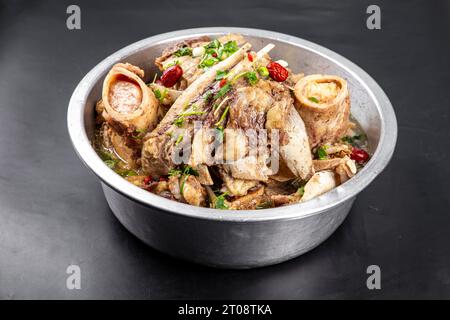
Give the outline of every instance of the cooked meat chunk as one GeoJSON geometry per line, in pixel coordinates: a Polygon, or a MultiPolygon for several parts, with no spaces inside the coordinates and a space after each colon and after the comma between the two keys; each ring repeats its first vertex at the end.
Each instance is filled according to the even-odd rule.
{"type": "Polygon", "coordinates": [[[206,196],[207,196],[205,188],[201,185],[197,178],[191,175],[181,178],[181,183],[182,195],[185,201],[189,204],[196,206],[205,206],[206,202],[206,196]]]}
{"type": "Polygon", "coordinates": [[[233,201],[231,203],[230,209],[241,210],[248,210],[257,209],[257,206],[262,203],[266,201],[267,201],[267,199],[264,195],[264,187],[262,187],[254,191],[248,193],[247,195],[240,197],[233,201]]]}

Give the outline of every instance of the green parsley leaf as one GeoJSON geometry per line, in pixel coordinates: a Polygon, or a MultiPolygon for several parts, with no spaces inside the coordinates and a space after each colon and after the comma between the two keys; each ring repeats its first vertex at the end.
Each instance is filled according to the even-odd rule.
{"type": "Polygon", "coordinates": [[[221,45],[220,41],[216,39],[215,39],[205,46],[205,49],[210,49],[219,48],[221,45]]]}
{"type": "Polygon", "coordinates": [[[308,101],[309,100],[315,103],[319,103],[319,100],[315,97],[308,97],[308,101]]]}
{"type": "Polygon", "coordinates": [[[215,80],[218,81],[223,79],[228,73],[228,71],[224,71],[218,70],[216,74],[216,76],[215,80]]]}
{"type": "Polygon", "coordinates": [[[217,93],[215,94],[214,99],[215,100],[220,98],[224,96],[232,87],[230,83],[226,83],[223,87],[219,89],[217,93]]]}
{"type": "Polygon", "coordinates": [[[209,58],[203,61],[201,64],[202,67],[210,67],[214,65],[215,63],[219,61],[219,59],[212,57],[210,58],[209,58]]]}
{"type": "Polygon", "coordinates": [[[212,93],[211,91],[207,91],[204,95],[204,100],[207,101],[212,97],[212,93]]]}
{"type": "Polygon", "coordinates": [[[178,57],[185,56],[192,56],[192,49],[188,47],[183,47],[185,48],[181,48],[177,50],[174,54],[174,55],[178,57]]]}
{"type": "Polygon", "coordinates": [[[274,205],[273,201],[269,200],[267,201],[265,201],[256,205],[256,209],[265,209],[273,207],[274,205]]]}
{"type": "Polygon", "coordinates": [[[229,55],[233,54],[234,52],[238,51],[239,47],[237,45],[236,41],[229,41],[223,45],[223,47],[222,51],[227,53],[229,55]]]}
{"type": "Polygon", "coordinates": [[[139,175],[133,170],[128,170],[126,174],[126,177],[135,176],[139,175]]]}
{"type": "Polygon", "coordinates": [[[297,191],[297,194],[300,194],[298,195],[303,196],[305,191],[305,186],[303,185],[304,186],[300,186],[297,191]]]}
{"type": "Polygon", "coordinates": [[[218,122],[214,124],[216,125],[214,126],[221,127],[221,125],[224,121],[229,110],[229,106],[227,106],[221,116],[218,122]]]}
{"type": "Polygon", "coordinates": [[[176,142],[175,143],[176,147],[179,143],[181,143],[183,139],[183,134],[180,134],[177,138],[176,142]]]}
{"type": "Polygon", "coordinates": [[[328,155],[326,151],[326,146],[324,145],[320,147],[317,150],[317,156],[319,160],[324,160],[328,158],[328,155]]]}
{"type": "Polygon", "coordinates": [[[120,176],[124,177],[137,176],[138,174],[133,170],[127,170],[123,169],[125,170],[116,170],[116,174],[117,172],[120,176]]]}
{"type": "Polygon", "coordinates": [[[342,141],[353,145],[354,141],[354,138],[349,136],[346,136],[341,139],[342,141]]]}
{"type": "Polygon", "coordinates": [[[169,172],[169,176],[176,176],[181,175],[181,178],[182,180],[180,184],[180,191],[182,195],[183,193],[185,183],[190,175],[197,176],[199,175],[199,173],[189,165],[187,165],[182,169],[184,170],[176,169],[171,169],[169,172]]]}
{"type": "Polygon", "coordinates": [[[250,84],[253,85],[257,83],[259,79],[257,77],[255,72],[249,71],[245,71],[247,72],[243,72],[237,75],[232,79],[231,83],[235,83],[239,78],[244,77],[245,77],[250,84]]]}
{"type": "Polygon", "coordinates": [[[161,100],[162,95],[159,89],[155,89],[157,90],[154,90],[155,97],[159,100],[161,100]]]}
{"type": "Polygon", "coordinates": [[[184,190],[185,183],[187,180],[189,176],[190,175],[186,175],[182,177],[182,181],[180,185],[180,193],[183,194],[184,190]]]}
{"type": "Polygon", "coordinates": [[[182,126],[184,123],[185,118],[181,116],[178,117],[174,120],[174,124],[178,127],[182,127],[182,126]]]}
{"type": "Polygon", "coordinates": [[[105,160],[104,163],[111,169],[113,169],[115,167],[116,163],[116,161],[112,160],[105,160]]]}
{"type": "Polygon", "coordinates": [[[250,71],[246,73],[245,76],[248,81],[251,85],[255,85],[258,81],[259,80],[258,77],[257,77],[255,72],[250,72],[250,71]]]}
{"type": "Polygon", "coordinates": [[[217,209],[225,209],[225,210],[229,208],[226,202],[225,196],[228,195],[228,192],[225,192],[218,196],[217,197],[214,206],[217,209]]]}
{"type": "Polygon", "coordinates": [[[180,175],[183,172],[179,169],[170,169],[168,173],[168,176],[171,177],[180,175]]]}
{"type": "Polygon", "coordinates": [[[159,89],[155,89],[154,92],[155,96],[160,102],[161,104],[165,98],[166,98],[168,94],[168,90],[166,87],[161,94],[161,91],[159,89]]]}
{"type": "Polygon", "coordinates": [[[98,150],[98,153],[100,157],[103,161],[110,160],[112,160],[116,161],[116,159],[111,152],[106,151],[102,150],[98,150]]]}
{"type": "Polygon", "coordinates": [[[187,117],[195,115],[202,115],[206,113],[203,111],[197,111],[195,110],[196,106],[194,104],[192,107],[193,111],[186,112],[182,113],[175,119],[173,123],[177,126],[180,127],[182,127],[186,118],[187,117]]]}
{"type": "Polygon", "coordinates": [[[363,141],[367,138],[366,137],[364,134],[360,134],[358,135],[354,135],[353,137],[349,136],[345,136],[341,139],[342,141],[350,144],[354,146],[358,145],[356,141],[363,141]]]}
{"type": "Polygon", "coordinates": [[[188,175],[199,176],[199,174],[195,169],[194,170],[191,166],[187,165],[184,167],[183,174],[188,175]]]}

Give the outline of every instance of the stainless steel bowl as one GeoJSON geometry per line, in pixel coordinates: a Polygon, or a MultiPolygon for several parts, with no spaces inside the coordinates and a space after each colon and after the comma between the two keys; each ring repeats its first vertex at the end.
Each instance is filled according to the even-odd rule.
{"type": "Polygon", "coordinates": [[[345,58],[321,46],[299,38],[275,32],[244,28],[214,27],[176,31],[154,36],[132,44],[108,57],[91,70],[81,81],[73,93],[68,110],[68,128],[74,148],[85,165],[100,179],[107,202],[118,219],[129,231],[154,248],[176,257],[207,265],[226,268],[251,268],[279,263],[300,255],[312,249],[328,238],[345,219],[357,194],[363,190],[387,165],[393,153],[397,135],[396,119],[391,103],[383,91],[367,73],[345,58]],[[162,198],[132,185],[108,168],[97,155],[91,145],[90,140],[94,131],[94,105],[101,95],[102,82],[109,69],[117,62],[130,62],[144,69],[149,78],[154,72],[153,61],[165,47],[180,40],[203,35],[217,36],[231,32],[241,33],[247,37],[256,51],[269,42],[276,44],[271,56],[289,61],[291,69],[298,72],[336,74],[348,80],[353,114],[368,134],[370,150],[374,156],[356,176],[328,193],[305,203],[270,209],[250,211],[226,211],[196,207],[162,198]]]}

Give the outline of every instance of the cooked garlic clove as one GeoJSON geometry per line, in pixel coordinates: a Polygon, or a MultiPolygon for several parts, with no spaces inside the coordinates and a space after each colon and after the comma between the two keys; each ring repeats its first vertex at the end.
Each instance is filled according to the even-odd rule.
{"type": "Polygon", "coordinates": [[[198,47],[193,48],[192,53],[193,57],[198,57],[203,56],[203,55],[205,52],[205,48],[202,46],[198,47]]]}

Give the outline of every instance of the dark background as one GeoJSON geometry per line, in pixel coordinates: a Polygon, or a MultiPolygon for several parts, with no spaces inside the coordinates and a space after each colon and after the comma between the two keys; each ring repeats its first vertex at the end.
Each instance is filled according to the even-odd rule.
{"type": "Polygon", "coordinates": [[[0,299],[36,298],[206,298],[289,299],[322,298],[450,298],[450,214],[449,205],[450,175],[449,156],[450,140],[449,119],[450,95],[450,1],[444,1],[233,1],[74,1],[0,1],[0,299]],[[353,61],[373,76],[390,98],[398,117],[399,135],[396,151],[389,166],[358,198],[348,218],[330,239],[311,252],[291,261],[276,266],[246,271],[217,270],[175,260],[149,248],[125,230],[110,212],[97,180],[82,164],[73,151],[66,128],[66,112],[69,99],[76,85],[89,70],[109,54],[135,41],[163,32],[186,28],[224,25],[261,28],[287,33],[315,42],[339,53],[353,61]],[[82,30],[70,31],[66,28],[66,9],[69,4],[77,4],[82,8],[82,30]],[[366,7],[377,3],[381,8],[382,29],[371,31],[366,28],[366,7]],[[366,288],[366,267],[372,264],[381,266],[382,289],[371,291],[366,288]],[[81,290],[66,290],[66,267],[77,263],[81,268],[81,290]]]}

